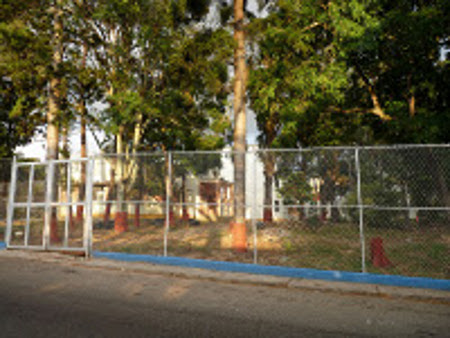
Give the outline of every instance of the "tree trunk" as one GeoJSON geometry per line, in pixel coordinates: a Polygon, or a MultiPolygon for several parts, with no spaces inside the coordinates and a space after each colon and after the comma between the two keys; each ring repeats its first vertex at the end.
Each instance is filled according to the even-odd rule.
{"type": "Polygon", "coordinates": [[[117,179],[117,198],[115,224],[114,228],[116,233],[120,233],[124,232],[128,230],[128,226],[127,221],[128,215],[124,204],[125,196],[124,176],[123,139],[124,127],[120,125],[119,130],[117,136],[116,149],[117,157],[116,161],[117,165],[116,167],[117,179]]]}
{"type": "Polygon", "coordinates": [[[189,220],[189,215],[186,204],[186,175],[184,172],[181,177],[182,179],[181,190],[181,194],[182,212],[182,220],[186,222],[190,221],[189,220]]]}
{"type": "MultiPolygon", "coordinates": [[[[57,118],[60,113],[61,90],[60,87],[61,82],[59,73],[59,69],[62,62],[62,37],[63,33],[62,16],[62,0],[57,0],[53,8],[54,17],[53,18],[53,45],[52,70],[53,72],[50,81],[48,105],[47,118],[47,147],[46,156],[47,160],[54,160],[58,159],[59,128],[58,130],[57,118]]],[[[56,208],[52,208],[51,212],[50,231],[50,238],[51,242],[60,241],[60,238],[57,232],[57,212],[56,208]]],[[[52,188],[51,200],[55,202],[57,198],[58,180],[57,170],[55,170],[54,184],[52,188]]]]}
{"type": "MultiPolygon", "coordinates": [[[[61,184],[60,189],[61,187],[61,195],[65,196],[64,201],[68,203],[71,199],[70,200],[70,195],[71,191],[67,192],[67,187],[71,178],[68,174],[69,174],[69,169],[70,163],[66,163],[64,166],[64,178],[61,179],[61,183],[65,182],[65,184],[61,184]]],[[[69,141],[68,136],[69,138],[69,132],[68,121],[66,121],[64,126],[62,130],[62,144],[63,142],[62,151],[62,157],[65,159],[69,159],[70,157],[69,141]]],[[[72,207],[70,204],[67,208],[69,219],[70,228],[73,229],[73,220],[72,207]]]]}
{"type": "Polygon", "coordinates": [[[233,247],[236,251],[245,252],[247,249],[247,244],[245,218],[245,164],[246,138],[246,113],[245,108],[246,100],[245,96],[246,86],[245,82],[246,74],[245,45],[244,18],[244,0],[234,0],[234,38],[236,46],[234,53],[234,71],[235,75],[234,84],[234,149],[235,153],[234,158],[235,202],[234,201],[235,208],[234,223],[232,228],[233,236],[233,247]]]}
{"type": "MultiPolygon", "coordinates": [[[[86,102],[84,96],[84,88],[82,90],[79,108],[80,116],[80,158],[87,158],[86,131],[86,119],[87,113],[86,102]]],[[[81,161],[81,175],[79,189],[79,202],[84,201],[85,197],[86,185],[86,163],[81,161]]],[[[88,48],[86,42],[83,45],[83,53],[81,67],[84,71],[86,64],[88,48]]],[[[76,219],[79,223],[83,221],[83,205],[77,206],[77,212],[76,219]]]]}
{"type": "Polygon", "coordinates": [[[136,186],[137,190],[136,197],[138,201],[135,205],[134,222],[134,227],[140,227],[140,202],[138,202],[142,200],[142,189],[143,185],[142,174],[142,170],[137,154],[140,144],[142,129],[143,114],[139,112],[137,119],[134,130],[133,143],[133,158],[131,162],[131,168],[132,168],[130,176],[130,186],[136,186]]]}
{"type": "Polygon", "coordinates": [[[165,174],[166,196],[165,203],[169,202],[168,210],[169,214],[168,216],[169,218],[169,224],[167,225],[173,225],[174,221],[174,216],[173,207],[171,204],[173,197],[172,180],[171,173],[169,173],[169,169],[172,166],[171,159],[169,159],[169,154],[165,149],[165,174]]]}

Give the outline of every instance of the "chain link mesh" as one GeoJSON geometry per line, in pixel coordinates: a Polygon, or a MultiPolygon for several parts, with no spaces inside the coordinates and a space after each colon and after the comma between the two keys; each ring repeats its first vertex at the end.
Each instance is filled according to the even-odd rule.
{"type": "MultiPolygon", "coordinates": [[[[398,147],[337,148],[318,148],[295,150],[267,150],[249,149],[245,159],[245,205],[236,204],[233,158],[235,154],[230,150],[203,152],[176,152],[118,155],[99,155],[94,158],[93,189],[93,234],[94,250],[189,257],[195,258],[334,270],[373,272],[449,279],[450,275],[450,146],[402,146],[398,147]],[[234,216],[239,207],[244,211],[246,220],[244,238],[247,251],[243,253],[233,250],[234,216]]],[[[67,199],[66,186],[69,177],[72,201],[83,200],[84,192],[81,163],[71,162],[71,175],[67,175],[68,165],[57,165],[58,199],[67,199]]],[[[26,202],[30,167],[18,167],[16,201],[26,202]]],[[[45,173],[36,166],[33,185],[33,202],[43,201],[45,194],[45,173]]],[[[31,208],[31,230],[39,233],[42,229],[42,210],[31,208]]],[[[0,171],[3,192],[8,189],[11,161],[2,161],[0,171]]],[[[14,224],[20,235],[21,220],[25,217],[26,208],[16,208],[14,224]]],[[[6,211],[7,193],[1,193],[1,213],[6,211]]],[[[81,210],[71,208],[75,225],[81,210]]],[[[64,224],[65,213],[61,209],[59,223],[64,224]]]]}

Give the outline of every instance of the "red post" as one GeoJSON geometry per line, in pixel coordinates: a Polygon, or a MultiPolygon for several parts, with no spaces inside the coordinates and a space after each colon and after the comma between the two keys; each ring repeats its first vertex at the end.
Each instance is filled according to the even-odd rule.
{"type": "Polygon", "coordinates": [[[76,209],[76,222],[82,223],[83,221],[84,206],[82,205],[78,205],[76,209]]]}
{"type": "Polygon", "coordinates": [[[57,227],[58,227],[57,215],[52,212],[52,214],[50,224],[50,240],[52,243],[55,242],[60,242],[61,240],[60,236],[59,238],[57,227]]]}
{"type": "Polygon", "coordinates": [[[110,218],[111,208],[111,203],[107,203],[105,209],[104,218],[103,216],[103,221],[105,225],[109,222],[110,218]]]}
{"type": "Polygon", "coordinates": [[[135,204],[134,221],[134,225],[136,228],[140,227],[140,207],[139,203],[137,203],[135,204]]]}
{"type": "Polygon", "coordinates": [[[247,240],[246,227],[245,223],[238,223],[232,222],[231,225],[231,232],[233,240],[232,246],[233,246],[234,251],[244,253],[242,252],[247,252],[247,240]]]}
{"type": "Polygon", "coordinates": [[[376,237],[371,240],[370,245],[371,253],[371,257],[372,263],[374,267],[383,267],[391,265],[391,264],[390,260],[386,257],[383,244],[383,241],[381,237],[376,237]]]}
{"type": "Polygon", "coordinates": [[[263,221],[266,222],[271,222],[273,221],[273,217],[272,208],[270,207],[266,207],[268,208],[264,208],[263,217],[263,221]]]}
{"type": "Polygon", "coordinates": [[[115,219],[114,229],[116,233],[122,233],[128,230],[128,225],[127,220],[128,216],[127,212],[116,212],[115,219]]]}
{"type": "Polygon", "coordinates": [[[190,216],[188,212],[186,207],[184,206],[183,205],[182,212],[182,220],[185,221],[189,221],[190,217],[190,216]]]}

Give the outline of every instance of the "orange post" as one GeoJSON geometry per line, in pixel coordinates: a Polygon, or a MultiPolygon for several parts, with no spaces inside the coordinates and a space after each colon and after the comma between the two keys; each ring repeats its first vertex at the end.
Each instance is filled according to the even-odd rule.
{"type": "Polygon", "coordinates": [[[371,255],[371,260],[374,267],[383,267],[391,265],[390,261],[386,256],[383,244],[383,241],[381,237],[377,237],[372,239],[370,243],[371,255]]]}
{"type": "Polygon", "coordinates": [[[233,242],[232,243],[233,249],[237,252],[247,252],[247,240],[246,227],[245,223],[238,223],[232,222],[231,225],[231,230],[233,242]]]}
{"type": "Polygon", "coordinates": [[[134,225],[136,228],[140,227],[140,205],[137,203],[135,206],[134,221],[134,225]]]}
{"type": "Polygon", "coordinates": [[[263,221],[266,222],[272,222],[273,220],[272,208],[270,207],[266,207],[268,208],[264,208],[263,217],[263,221]]]}
{"type": "Polygon", "coordinates": [[[128,229],[128,225],[127,220],[128,216],[127,212],[116,212],[115,219],[114,229],[116,233],[122,233],[127,231],[128,229]]]}
{"type": "Polygon", "coordinates": [[[80,223],[84,221],[83,220],[84,206],[82,205],[78,205],[76,209],[76,221],[80,223]]]}
{"type": "Polygon", "coordinates": [[[52,213],[50,224],[50,240],[52,243],[55,242],[60,242],[61,240],[60,236],[59,238],[57,227],[58,223],[56,214],[52,213]]]}

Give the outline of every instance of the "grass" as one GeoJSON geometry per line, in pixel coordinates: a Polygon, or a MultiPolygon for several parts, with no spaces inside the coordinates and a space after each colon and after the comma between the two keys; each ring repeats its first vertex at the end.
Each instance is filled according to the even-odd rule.
{"type": "MultiPolygon", "coordinates": [[[[322,269],[326,270],[361,271],[361,250],[358,226],[349,224],[324,224],[314,227],[300,225],[291,228],[282,223],[271,225],[257,231],[258,264],[322,269]]],[[[366,266],[368,272],[449,279],[450,229],[440,228],[423,230],[365,229],[366,253],[366,266]],[[375,237],[382,237],[386,255],[393,264],[383,268],[377,268],[372,265],[370,259],[370,240],[375,237]]],[[[168,255],[224,261],[246,262],[253,262],[254,237],[249,223],[248,230],[248,252],[243,254],[235,253],[232,249],[232,240],[229,230],[229,222],[204,223],[198,226],[189,226],[181,223],[171,227],[168,237],[168,255]]],[[[96,250],[159,255],[163,254],[163,226],[151,226],[148,222],[143,221],[142,227],[120,234],[115,234],[113,230],[94,230],[94,246],[96,250]]]]}
{"type": "MultiPolygon", "coordinates": [[[[358,226],[353,224],[323,224],[312,227],[301,224],[278,223],[269,225],[257,231],[257,249],[258,264],[323,269],[361,272],[361,250],[358,226]]],[[[379,229],[365,228],[366,260],[367,272],[450,279],[450,229],[443,227],[430,227],[423,229],[379,229]],[[374,267],[371,262],[370,251],[370,240],[376,237],[382,238],[386,255],[392,264],[383,268],[374,267]]],[[[244,262],[249,263],[253,262],[254,239],[251,224],[248,224],[248,253],[237,253],[232,250],[232,239],[229,229],[229,219],[212,223],[203,223],[197,226],[191,226],[181,223],[171,227],[168,236],[168,255],[224,261],[244,262]]],[[[163,255],[163,246],[164,228],[162,224],[155,225],[152,219],[141,219],[141,228],[134,228],[131,218],[129,231],[121,234],[115,234],[114,230],[94,229],[94,250],[144,254],[163,255]]],[[[32,223],[29,243],[39,245],[42,239],[42,221],[32,223]]],[[[24,225],[18,224],[13,227],[13,244],[23,244],[24,225]]],[[[79,245],[82,237],[81,228],[77,226],[70,239],[72,245],[79,245]]],[[[59,222],[58,232],[62,234],[64,222],[59,222]]],[[[0,237],[4,231],[4,227],[0,225],[0,237]]]]}

